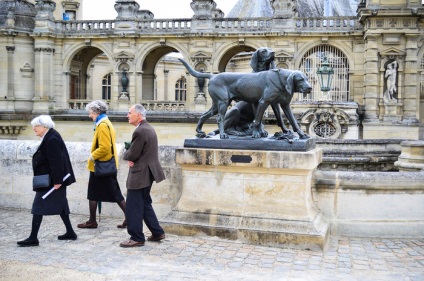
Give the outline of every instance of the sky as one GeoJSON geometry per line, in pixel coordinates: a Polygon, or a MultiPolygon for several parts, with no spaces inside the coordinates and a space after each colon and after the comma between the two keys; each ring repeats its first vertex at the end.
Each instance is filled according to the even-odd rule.
{"type": "MultiPolygon", "coordinates": [[[[140,6],[140,10],[150,10],[154,15],[154,19],[175,18],[191,18],[194,14],[194,13],[190,6],[191,0],[136,0],[140,6]]],[[[115,0],[85,0],[83,6],[83,20],[99,20],[116,19],[117,13],[114,8],[115,0]]],[[[234,6],[238,0],[214,0],[217,5],[216,9],[221,9],[226,16],[234,6]]]]}

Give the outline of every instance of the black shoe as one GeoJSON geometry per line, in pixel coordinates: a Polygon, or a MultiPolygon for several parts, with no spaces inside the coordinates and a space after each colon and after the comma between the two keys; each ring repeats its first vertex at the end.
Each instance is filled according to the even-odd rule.
{"type": "Polygon", "coordinates": [[[65,233],[64,235],[60,235],[58,236],[58,240],[77,240],[77,234],[75,233],[70,233],[72,234],[65,233]]]}
{"type": "Polygon", "coordinates": [[[165,234],[160,234],[162,235],[153,235],[147,238],[149,239],[146,240],[153,242],[157,242],[162,240],[165,239],[165,234]]]}
{"type": "Polygon", "coordinates": [[[27,238],[27,239],[20,241],[17,242],[18,245],[22,247],[28,247],[35,246],[39,246],[39,242],[38,239],[32,240],[34,239],[27,238]]]}

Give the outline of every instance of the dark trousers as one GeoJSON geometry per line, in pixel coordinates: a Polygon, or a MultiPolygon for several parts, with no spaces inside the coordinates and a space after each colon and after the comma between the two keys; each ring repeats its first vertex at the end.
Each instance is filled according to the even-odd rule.
{"type": "Polygon", "coordinates": [[[159,224],[157,217],[152,206],[152,200],[150,194],[151,186],[145,188],[134,190],[127,189],[126,210],[127,230],[130,236],[130,239],[139,242],[145,242],[145,237],[143,231],[143,221],[149,229],[153,236],[158,236],[164,234],[164,230],[162,228],[159,224]]]}

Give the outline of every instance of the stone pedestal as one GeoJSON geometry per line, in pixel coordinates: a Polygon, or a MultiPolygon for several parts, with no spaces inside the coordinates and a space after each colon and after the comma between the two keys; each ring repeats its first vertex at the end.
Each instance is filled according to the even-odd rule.
{"type": "Polygon", "coordinates": [[[322,160],[322,150],[316,148],[306,152],[282,151],[235,150],[198,148],[183,148],[176,150],[176,163],[181,166],[183,181],[182,194],[175,208],[165,219],[161,220],[167,232],[183,235],[195,235],[199,233],[256,244],[283,247],[294,247],[306,249],[326,247],[329,229],[329,224],[324,218],[313,202],[311,192],[311,183],[312,173],[322,160]]]}
{"type": "Polygon", "coordinates": [[[395,103],[397,102],[390,103],[384,102],[386,103],[380,103],[380,108],[384,108],[383,121],[387,122],[400,121],[402,118],[401,110],[402,106],[402,103],[395,103]]]}
{"type": "Polygon", "coordinates": [[[403,141],[401,144],[401,154],[398,159],[394,164],[398,167],[400,172],[415,172],[424,171],[424,141],[403,141]]]}

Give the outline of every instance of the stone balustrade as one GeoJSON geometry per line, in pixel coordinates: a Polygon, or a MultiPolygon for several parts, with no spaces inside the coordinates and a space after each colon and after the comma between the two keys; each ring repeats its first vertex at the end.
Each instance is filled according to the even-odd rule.
{"type": "MultiPolygon", "coordinates": [[[[295,18],[287,22],[285,31],[300,32],[298,31],[320,32],[325,31],[350,32],[360,29],[360,24],[355,17],[327,17],[323,18],[295,18]]],[[[243,19],[233,18],[219,18],[211,20],[212,23],[207,30],[213,32],[218,32],[222,31],[229,32],[253,32],[257,31],[272,32],[280,32],[282,28],[275,26],[277,25],[272,18],[247,18],[243,19]]],[[[140,33],[169,34],[195,32],[197,31],[194,24],[195,20],[189,19],[138,19],[136,20],[125,20],[125,22],[132,23],[140,33]]],[[[55,25],[57,32],[65,34],[96,34],[121,32],[115,28],[118,21],[114,20],[85,20],[65,21],[55,21],[55,25]]],[[[206,31],[202,29],[198,31],[206,31]]]]}

